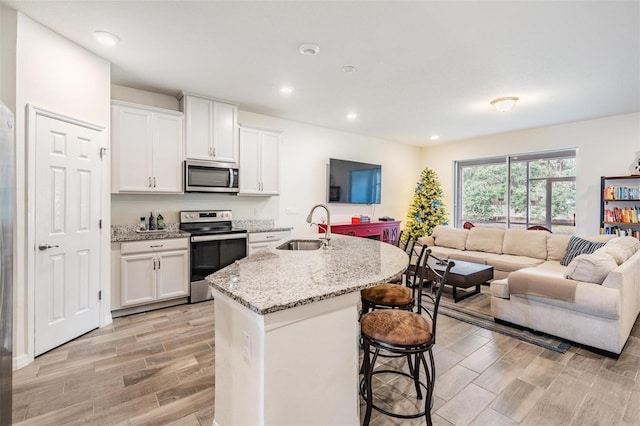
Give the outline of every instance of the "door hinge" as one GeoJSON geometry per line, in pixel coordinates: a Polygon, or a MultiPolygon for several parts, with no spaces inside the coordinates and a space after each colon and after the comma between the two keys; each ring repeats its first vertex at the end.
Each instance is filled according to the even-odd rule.
{"type": "Polygon", "coordinates": [[[99,222],[99,229],[102,229],[102,219],[100,219],[99,222]]]}
{"type": "Polygon", "coordinates": [[[102,300],[102,293],[101,289],[98,293],[98,299],[99,301],[102,300]]]}

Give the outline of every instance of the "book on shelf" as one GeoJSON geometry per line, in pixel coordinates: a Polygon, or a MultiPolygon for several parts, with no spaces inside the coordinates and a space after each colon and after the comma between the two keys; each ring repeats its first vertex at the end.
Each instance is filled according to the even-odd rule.
{"type": "Polygon", "coordinates": [[[608,186],[604,188],[603,197],[605,201],[624,200],[636,200],[640,199],[640,187],[622,187],[608,186]]]}
{"type": "Polygon", "coordinates": [[[604,222],[634,223],[635,224],[640,222],[640,207],[636,206],[631,207],[626,207],[622,208],[620,207],[608,208],[604,209],[604,222]]]}

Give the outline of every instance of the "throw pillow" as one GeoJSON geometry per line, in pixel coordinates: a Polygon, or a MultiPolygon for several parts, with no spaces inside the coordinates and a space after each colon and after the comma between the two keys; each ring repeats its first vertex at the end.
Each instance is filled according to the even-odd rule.
{"type": "Polygon", "coordinates": [[[603,242],[598,242],[586,240],[580,237],[572,236],[567,247],[567,250],[564,257],[560,262],[561,265],[566,266],[577,256],[581,254],[590,254],[599,248],[604,246],[606,244],[603,242]]]}
{"type": "Polygon", "coordinates": [[[608,243],[602,247],[596,250],[594,253],[606,253],[614,259],[619,266],[626,261],[630,256],[627,251],[620,247],[613,245],[609,245],[608,243]]]}
{"type": "Polygon", "coordinates": [[[621,237],[614,238],[607,242],[605,246],[614,246],[620,248],[625,251],[627,258],[633,256],[640,248],[640,242],[638,239],[628,236],[623,236],[621,237]]]}
{"type": "Polygon", "coordinates": [[[604,281],[608,274],[618,266],[615,260],[610,256],[603,252],[598,251],[591,254],[582,254],[575,257],[566,268],[565,277],[573,280],[600,284],[604,281]]]}

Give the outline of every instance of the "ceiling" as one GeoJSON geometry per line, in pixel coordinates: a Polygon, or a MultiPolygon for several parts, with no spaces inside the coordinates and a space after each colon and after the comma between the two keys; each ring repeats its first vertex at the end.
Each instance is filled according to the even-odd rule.
{"type": "Polygon", "coordinates": [[[184,90],[237,103],[243,110],[399,142],[421,145],[431,144],[430,136],[439,135],[438,143],[510,131],[640,111],[640,1],[450,1],[58,1],[4,1],[3,2],[112,63],[112,83],[172,95],[184,90]],[[521,99],[510,113],[493,112],[489,101],[502,96],[516,96],[521,99]],[[115,48],[100,46],[92,36],[94,30],[110,31],[122,40],[115,48]],[[303,56],[297,51],[300,44],[307,42],[316,43],[321,49],[317,56],[303,56]],[[281,85],[293,86],[294,92],[287,96],[280,93],[281,85]],[[356,66],[357,72],[344,73],[343,66],[356,66]],[[356,112],[359,118],[349,121],[345,114],[356,112]]]}

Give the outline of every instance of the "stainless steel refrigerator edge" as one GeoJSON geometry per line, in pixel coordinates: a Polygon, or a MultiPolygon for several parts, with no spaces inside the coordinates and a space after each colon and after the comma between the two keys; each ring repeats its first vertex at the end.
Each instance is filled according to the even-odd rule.
{"type": "Polygon", "coordinates": [[[14,135],[13,114],[5,105],[0,102],[0,425],[10,425],[12,421],[12,353],[13,263],[13,236],[14,196],[15,189],[14,176],[14,135]]]}

